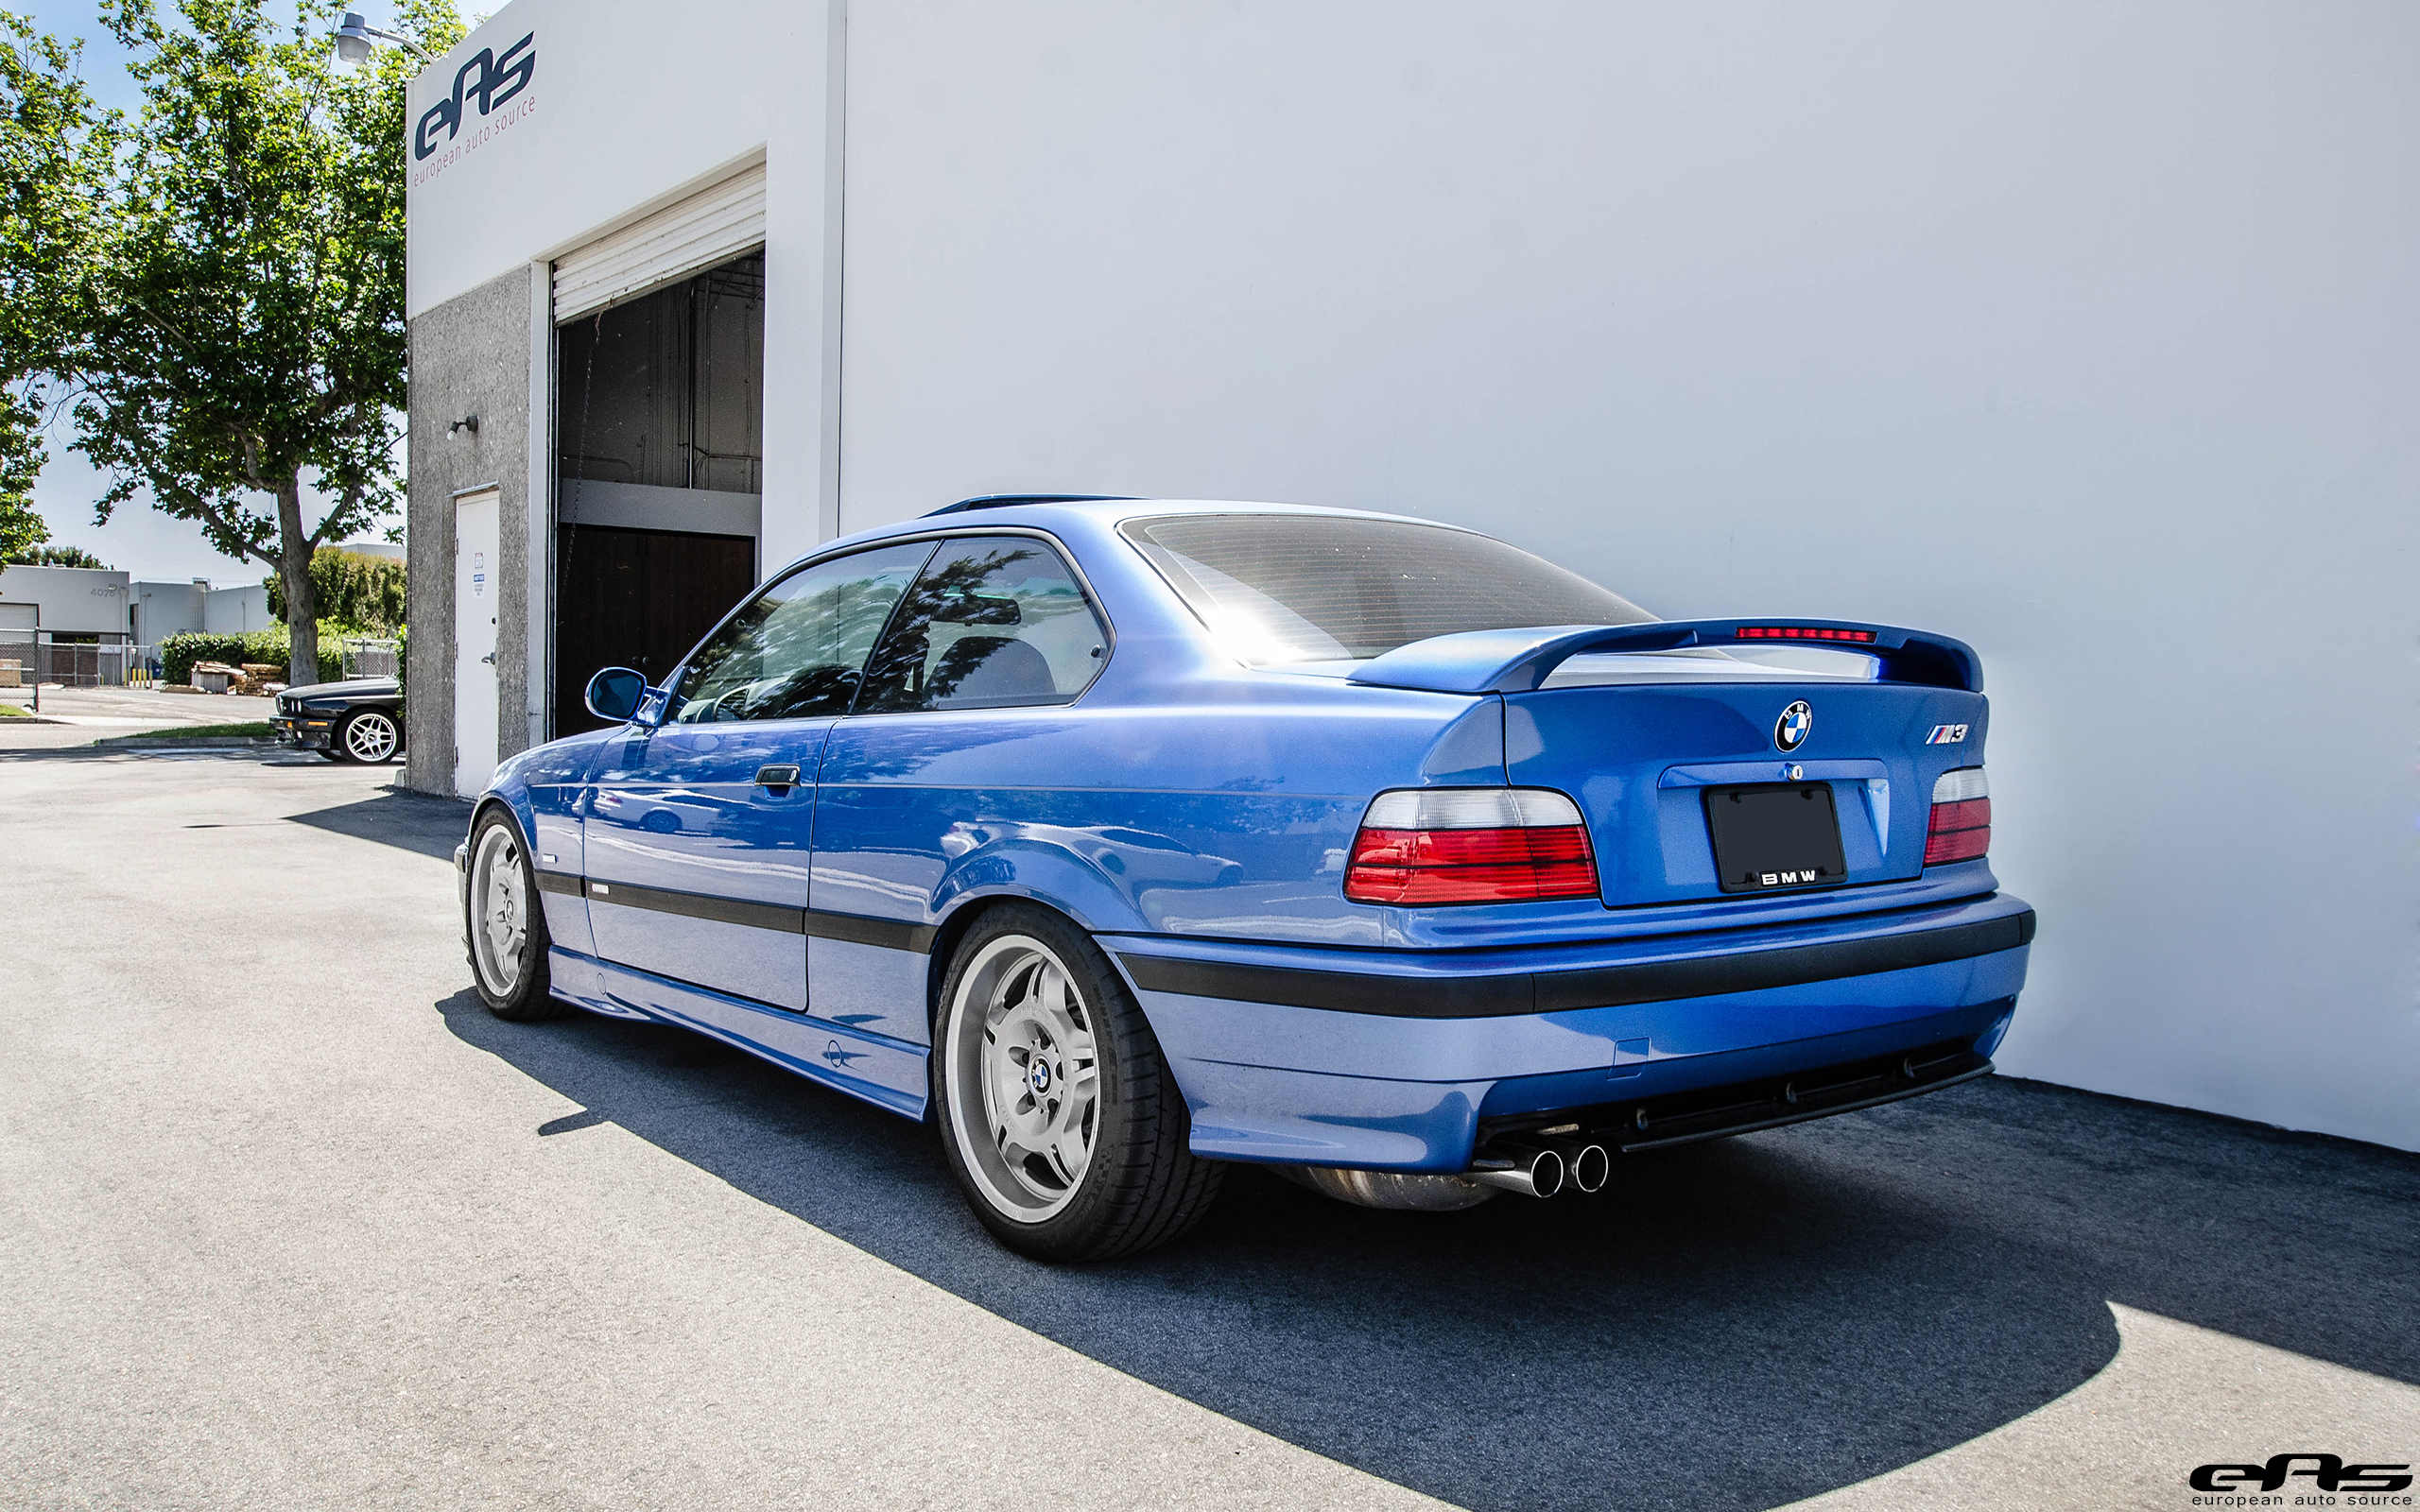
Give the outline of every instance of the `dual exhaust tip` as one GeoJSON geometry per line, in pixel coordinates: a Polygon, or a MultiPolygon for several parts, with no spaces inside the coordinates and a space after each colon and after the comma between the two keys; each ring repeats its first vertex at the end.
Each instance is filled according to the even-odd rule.
{"type": "Polygon", "coordinates": [[[1610,1177],[1611,1159],[1602,1145],[1593,1143],[1565,1142],[1530,1143],[1527,1142],[1498,1141],[1492,1146],[1490,1168],[1468,1171],[1468,1178],[1482,1184],[1533,1197],[1551,1197],[1567,1188],[1591,1194],[1602,1189],[1610,1177]]]}

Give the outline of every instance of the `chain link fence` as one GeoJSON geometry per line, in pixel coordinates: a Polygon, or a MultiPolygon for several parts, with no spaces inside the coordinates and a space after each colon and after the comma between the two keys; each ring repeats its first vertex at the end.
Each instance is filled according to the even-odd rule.
{"type": "Polygon", "coordinates": [[[157,685],[161,666],[155,647],[127,643],[57,642],[36,629],[0,627],[0,696],[38,706],[41,685],[82,688],[123,687],[146,688],[157,685]]]}
{"type": "Polygon", "coordinates": [[[349,637],[340,642],[343,673],[346,678],[400,677],[400,643],[396,640],[349,637]]]}
{"type": "Polygon", "coordinates": [[[30,628],[0,627],[0,699],[40,710],[41,663],[37,631],[30,628]]]}

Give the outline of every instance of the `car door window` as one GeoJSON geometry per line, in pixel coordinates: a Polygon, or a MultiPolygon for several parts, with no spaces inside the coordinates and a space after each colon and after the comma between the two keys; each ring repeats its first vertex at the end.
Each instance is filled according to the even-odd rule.
{"type": "Polygon", "coordinates": [[[797,718],[845,713],[856,692],[864,661],[903,593],[935,548],[930,541],[919,541],[871,550],[808,566],[779,580],[714,633],[689,659],[678,679],[667,722],[678,724],[797,718]]]}
{"type": "Polygon", "coordinates": [[[868,666],[857,713],[998,708],[1069,702],[1087,687],[1105,661],[1108,637],[1104,624],[1062,556],[1047,542],[1032,537],[958,538],[944,542],[918,576],[868,666]]]}

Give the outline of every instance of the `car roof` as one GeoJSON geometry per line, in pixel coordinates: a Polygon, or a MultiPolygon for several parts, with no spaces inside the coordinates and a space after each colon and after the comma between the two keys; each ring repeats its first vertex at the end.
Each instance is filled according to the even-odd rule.
{"type": "Polygon", "coordinates": [[[1467,527],[1405,514],[1267,501],[1054,494],[978,495],[915,517],[868,528],[821,546],[811,555],[822,556],[836,547],[870,543],[897,536],[943,530],[963,533],[997,526],[1021,525],[1045,527],[1075,517],[1098,525],[1113,526],[1133,519],[1201,514],[1253,514],[1315,516],[1391,521],[1464,531],[1467,527]]]}
{"type": "Polygon", "coordinates": [[[1135,519],[1202,514],[1249,514],[1315,516],[1387,521],[1478,534],[1467,527],[1412,515],[1266,501],[1132,497],[1063,494],[980,495],[917,516],[867,528],[823,543],[789,560],[773,576],[778,576],[806,562],[903,537],[972,534],[994,528],[1023,527],[1051,531],[1077,524],[1107,530],[1135,519]]]}
{"type": "Polygon", "coordinates": [[[1084,495],[991,495],[963,500],[917,518],[922,521],[959,514],[988,518],[996,511],[1044,510],[1079,513],[1093,519],[1114,523],[1134,518],[1201,513],[1256,513],[1393,520],[1434,524],[1443,523],[1388,512],[1269,501],[1084,495]]]}

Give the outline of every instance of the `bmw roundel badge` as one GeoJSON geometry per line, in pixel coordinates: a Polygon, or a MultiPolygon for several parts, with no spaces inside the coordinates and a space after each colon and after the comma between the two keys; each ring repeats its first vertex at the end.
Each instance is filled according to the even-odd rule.
{"type": "Polygon", "coordinates": [[[1783,711],[1774,727],[1773,739],[1776,747],[1785,752],[1795,750],[1805,742],[1811,730],[1812,712],[1807,702],[1800,700],[1791,703],[1783,711]]]}

